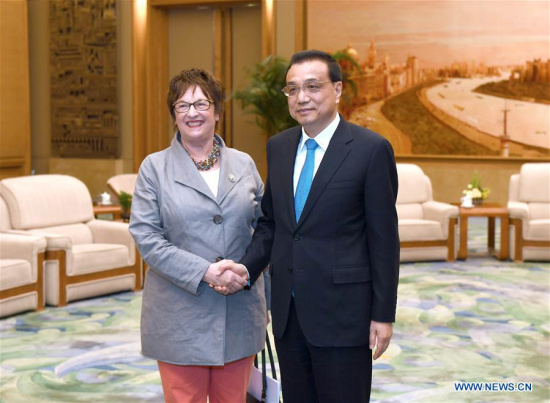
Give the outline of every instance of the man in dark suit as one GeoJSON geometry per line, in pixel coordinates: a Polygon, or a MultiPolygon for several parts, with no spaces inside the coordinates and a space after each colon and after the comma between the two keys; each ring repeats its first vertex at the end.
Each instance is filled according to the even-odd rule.
{"type": "MultiPolygon", "coordinates": [[[[310,50],[297,53],[292,57],[283,90],[288,99],[290,115],[301,124],[270,138],[267,147],[268,177],[262,203],[263,216],[258,222],[252,241],[240,263],[247,268],[252,285],[269,262],[272,281],[272,308],[273,330],[281,371],[284,403],[328,402],[369,402],[373,359],[379,358],[389,345],[395,318],[399,263],[399,242],[397,216],[395,207],[398,185],[393,151],[388,141],[372,131],[346,122],[336,111],[342,92],[341,68],[331,56],[323,52],[310,50]]],[[[234,265],[232,269],[242,273],[243,267],[234,265]]]]}

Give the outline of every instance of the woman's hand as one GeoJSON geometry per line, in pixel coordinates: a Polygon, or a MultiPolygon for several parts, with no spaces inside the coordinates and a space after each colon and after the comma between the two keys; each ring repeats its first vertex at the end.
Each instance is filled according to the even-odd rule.
{"type": "Polygon", "coordinates": [[[202,280],[206,282],[219,293],[223,295],[229,295],[242,290],[247,285],[248,279],[248,273],[245,267],[242,265],[237,264],[231,260],[222,260],[222,261],[211,264],[207,270],[202,280]]]}

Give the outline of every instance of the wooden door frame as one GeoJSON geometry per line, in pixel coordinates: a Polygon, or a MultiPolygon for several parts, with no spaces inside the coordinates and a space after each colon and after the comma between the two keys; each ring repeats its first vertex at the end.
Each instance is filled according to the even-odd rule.
{"type": "MultiPolygon", "coordinates": [[[[231,7],[251,3],[259,3],[262,8],[262,55],[275,54],[275,0],[204,0],[200,1],[190,0],[134,0],[132,14],[133,26],[133,168],[136,173],[142,161],[150,153],[161,150],[169,146],[168,136],[171,120],[165,104],[165,94],[169,79],[168,74],[169,55],[168,50],[168,19],[170,9],[178,8],[206,6],[214,8],[215,40],[215,75],[222,80],[229,94],[232,90],[231,83],[231,7]]],[[[232,146],[231,120],[231,105],[228,101],[225,111],[225,116],[222,133],[228,146],[232,146]]]]}

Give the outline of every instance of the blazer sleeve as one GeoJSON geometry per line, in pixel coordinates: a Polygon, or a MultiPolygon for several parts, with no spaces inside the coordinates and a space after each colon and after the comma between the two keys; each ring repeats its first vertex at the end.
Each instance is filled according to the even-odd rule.
{"type": "MultiPolygon", "coordinates": [[[[269,172],[261,203],[261,215],[258,219],[252,240],[240,262],[246,267],[249,272],[251,286],[267,266],[270,260],[275,231],[275,224],[273,212],[273,204],[270,183],[269,172]]],[[[270,144],[268,140],[267,149],[268,168],[270,159],[270,144]]]]}
{"type": "Polygon", "coordinates": [[[264,192],[264,185],[262,180],[258,172],[255,164],[251,157],[249,160],[250,165],[249,168],[252,173],[254,180],[256,183],[257,188],[254,201],[258,203],[255,211],[254,217],[254,221],[251,226],[255,229],[257,225],[258,220],[262,215],[262,209],[261,204],[264,192]]]}
{"type": "Polygon", "coordinates": [[[142,257],[153,271],[177,286],[195,295],[199,295],[205,284],[202,279],[206,271],[211,263],[202,257],[179,248],[168,241],[164,235],[164,228],[160,213],[159,177],[151,160],[147,158],[143,162],[139,172],[132,201],[132,209],[129,229],[136,243],[138,249],[142,257]]]}
{"type": "Polygon", "coordinates": [[[386,139],[377,144],[368,167],[365,183],[364,193],[368,249],[373,294],[372,311],[372,320],[383,322],[394,322],[397,302],[397,293],[399,274],[399,260],[400,246],[398,228],[398,219],[395,205],[398,189],[398,179],[393,150],[386,139]]]}

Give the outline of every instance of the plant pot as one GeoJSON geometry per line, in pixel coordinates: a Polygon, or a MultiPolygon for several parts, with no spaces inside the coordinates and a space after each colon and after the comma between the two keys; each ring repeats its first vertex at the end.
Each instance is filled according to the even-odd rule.
{"type": "Polygon", "coordinates": [[[483,199],[481,198],[474,198],[473,197],[472,202],[474,206],[478,206],[482,204],[483,203],[483,199]]]}
{"type": "Polygon", "coordinates": [[[131,213],[131,209],[122,209],[121,212],[121,217],[124,223],[125,222],[129,222],[130,217],[131,213]]]}

